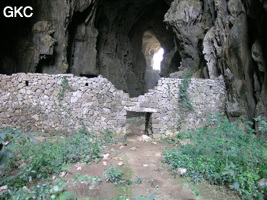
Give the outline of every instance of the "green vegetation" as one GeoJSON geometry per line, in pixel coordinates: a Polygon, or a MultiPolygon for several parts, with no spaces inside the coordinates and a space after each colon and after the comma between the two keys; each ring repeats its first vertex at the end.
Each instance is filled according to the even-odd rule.
{"type": "Polygon", "coordinates": [[[192,193],[195,194],[197,199],[199,199],[200,195],[200,191],[198,189],[196,184],[191,184],[193,185],[186,183],[184,183],[184,187],[190,190],[191,190],[192,193]]]}
{"type": "Polygon", "coordinates": [[[194,73],[194,70],[187,72],[183,78],[181,84],[179,86],[179,97],[178,101],[181,106],[185,111],[188,110],[192,110],[193,108],[193,107],[190,100],[188,96],[188,92],[187,91],[192,77],[194,73]]]}
{"type": "Polygon", "coordinates": [[[141,197],[137,197],[134,199],[139,200],[155,200],[156,194],[152,194],[152,195],[148,197],[149,196],[143,195],[139,196],[141,197]]]}
{"type": "Polygon", "coordinates": [[[25,186],[25,187],[20,188],[17,190],[13,191],[10,195],[8,199],[14,200],[23,199],[45,199],[49,197],[52,199],[54,199],[59,200],[64,198],[61,197],[66,197],[63,199],[67,199],[66,196],[73,196],[71,197],[75,196],[69,192],[63,192],[63,191],[67,184],[63,181],[60,181],[50,185],[46,184],[37,184],[36,186],[32,186],[30,189],[25,186]]]}
{"type": "MultiPolygon", "coordinates": [[[[183,176],[191,178],[195,183],[197,183],[205,179],[212,184],[229,186],[229,188],[237,191],[242,199],[263,199],[267,194],[267,190],[258,186],[258,181],[262,178],[267,178],[267,167],[266,163],[267,157],[267,144],[266,139],[258,138],[254,135],[255,131],[248,124],[245,128],[243,124],[236,122],[229,122],[226,117],[220,114],[215,114],[207,119],[208,126],[200,128],[196,130],[189,130],[178,134],[177,137],[181,139],[190,139],[193,143],[184,146],[180,145],[179,149],[164,151],[164,162],[170,164],[174,172],[177,172],[177,168],[186,168],[187,172],[183,176]]],[[[266,133],[267,129],[264,122],[260,122],[261,131],[266,133]]]]}
{"type": "Polygon", "coordinates": [[[112,130],[107,129],[104,131],[100,132],[100,140],[101,140],[103,144],[108,145],[110,145],[114,143],[114,135],[112,130]]]}
{"type": "Polygon", "coordinates": [[[127,195],[120,195],[116,198],[112,198],[111,200],[126,200],[127,199],[127,195]]]}
{"type": "Polygon", "coordinates": [[[136,176],[136,180],[135,178],[134,182],[136,185],[140,185],[142,182],[142,177],[138,176],[136,176]]]}
{"type": "Polygon", "coordinates": [[[58,99],[59,101],[63,100],[63,99],[65,95],[66,90],[70,89],[70,87],[67,79],[64,75],[62,78],[61,87],[60,91],[58,95],[58,99]]]}
{"type": "Polygon", "coordinates": [[[85,185],[89,185],[88,188],[90,190],[94,189],[95,185],[98,184],[98,185],[101,184],[102,180],[101,177],[93,176],[93,177],[88,175],[76,174],[74,175],[73,176],[72,182],[73,186],[76,186],[77,185],[77,181],[82,182],[87,184],[85,185]]]}
{"type": "MultiPolygon", "coordinates": [[[[109,143],[112,141],[111,131],[107,130],[97,136],[97,134],[90,134],[83,130],[73,134],[72,136],[60,137],[46,137],[43,141],[39,142],[36,141],[33,133],[23,133],[19,130],[8,128],[0,131],[0,142],[1,146],[0,163],[1,168],[0,175],[0,186],[5,186],[8,188],[0,195],[0,199],[62,199],[71,194],[68,192],[64,192],[64,188],[66,187],[67,183],[58,176],[65,169],[68,164],[80,162],[89,163],[93,160],[99,159],[99,155],[102,151],[102,145],[109,143]],[[56,182],[51,179],[52,175],[61,181],[56,182]]],[[[102,181],[97,177],[82,177],[77,175],[76,179],[78,180],[83,179],[89,183],[89,189],[92,189],[96,183],[100,183],[102,181]]]]}
{"type": "Polygon", "coordinates": [[[16,139],[17,138],[23,138],[22,132],[21,134],[19,130],[15,130],[11,128],[7,128],[5,129],[0,131],[0,169],[2,169],[6,167],[11,159],[14,157],[14,153],[7,147],[12,146],[12,138],[16,139]]]}
{"type": "Polygon", "coordinates": [[[267,121],[266,117],[262,117],[260,116],[256,118],[255,119],[255,120],[258,124],[258,130],[261,134],[261,135],[266,137],[266,134],[265,136],[267,129],[267,121]]]}
{"type": "Polygon", "coordinates": [[[129,185],[132,183],[131,179],[125,179],[123,175],[123,171],[118,169],[113,165],[109,166],[111,167],[105,169],[104,172],[105,179],[107,182],[111,182],[112,183],[116,186],[129,185]]]}
{"type": "MultiPolygon", "coordinates": [[[[156,194],[152,194],[151,196],[143,195],[138,196],[140,197],[135,197],[136,200],[155,200],[156,194]]],[[[126,196],[128,195],[119,195],[116,199],[113,198],[113,199],[110,200],[122,200],[130,199],[126,196]]]]}

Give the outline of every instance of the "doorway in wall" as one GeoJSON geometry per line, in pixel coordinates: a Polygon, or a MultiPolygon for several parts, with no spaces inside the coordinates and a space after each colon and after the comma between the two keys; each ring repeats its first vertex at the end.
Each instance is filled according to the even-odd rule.
{"type": "Polygon", "coordinates": [[[152,128],[151,119],[152,113],[146,112],[132,112],[128,111],[127,114],[127,121],[126,130],[127,136],[151,135],[152,133],[152,128]]]}

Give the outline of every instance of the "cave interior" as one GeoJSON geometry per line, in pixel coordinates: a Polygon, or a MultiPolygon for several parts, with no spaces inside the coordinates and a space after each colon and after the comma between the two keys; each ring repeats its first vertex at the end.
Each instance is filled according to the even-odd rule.
{"type": "MultiPolygon", "coordinates": [[[[15,5],[31,5],[34,9],[34,14],[32,18],[23,18],[1,19],[2,27],[6,27],[0,33],[0,43],[1,47],[0,54],[0,73],[9,75],[13,73],[23,72],[42,73],[71,73],[78,76],[85,76],[89,78],[95,77],[101,75],[109,79],[117,88],[129,93],[131,97],[143,94],[156,85],[158,79],[163,76],[168,77],[170,73],[178,71],[178,66],[181,60],[175,41],[175,35],[167,26],[163,21],[164,16],[171,4],[163,0],[153,0],[145,1],[137,0],[133,1],[117,0],[112,2],[105,0],[99,1],[97,6],[89,5],[86,9],[74,11],[72,17],[66,26],[65,44],[64,52],[58,52],[61,40],[56,32],[57,28],[47,34],[56,40],[53,49],[53,53],[48,54],[37,52],[38,46],[44,43],[42,39],[36,40],[33,29],[34,24],[40,20],[47,21],[52,18],[48,13],[43,11],[44,4],[39,4],[35,0],[10,1],[15,5]],[[153,69],[153,57],[161,48],[164,52],[163,59],[160,66],[157,70],[153,69]],[[62,54],[66,56],[64,63],[57,61],[62,54]],[[58,66],[64,64],[68,65],[63,70],[58,66]]],[[[1,9],[5,6],[2,2],[1,9]]]]}

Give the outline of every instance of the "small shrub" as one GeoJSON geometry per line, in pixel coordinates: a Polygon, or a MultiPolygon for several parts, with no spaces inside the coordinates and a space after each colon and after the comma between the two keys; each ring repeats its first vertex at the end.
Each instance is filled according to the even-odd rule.
{"type": "Polygon", "coordinates": [[[93,135],[86,135],[80,132],[75,134],[71,137],[67,138],[67,145],[65,145],[66,156],[66,160],[71,163],[76,163],[74,162],[82,161],[87,163],[91,160],[95,159],[99,157],[99,154],[102,150],[102,143],[96,139],[97,138],[93,135]]]}
{"type": "Polygon", "coordinates": [[[105,169],[104,172],[105,179],[107,182],[111,182],[112,183],[116,186],[123,185],[129,185],[133,182],[129,179],[125,179],[123,176],[123,172],[121,170],[117,169],[116,168],[114,165],[109,166],[111,167],[105,169]]]}
{"type": "Polygon", "coordinates": [[[262,117],[260,116],[254,119],[256,120],[254,121],[258,122],[258,129],[261,133],[262,135],[266,137],[267,129],[267,121],[266,117],[262,117]]]}
{"type": "Polygon", "coordinates": [[[70,89],[69,83],[66,77],[64,76],[63,75],[62,79],[60,91],[58,95],[58,99],[59,101],[63,100],[64,96],[65,96],[65,92],[69,89],[70,89]]]}
{"type": "Polygon", "coordinates": [[[135,197],[136,200],[155,200],[156,196],[156,194],[152,194],[152,195],[148,197],[147,195],[140,195],[140,197],[135,197]]]}
{"type": "Polygon", "coordinates": [[[92,176],[79,174],[75,174],[74,176],[73,174],[73,180],[72,178],[73,185],[74,187],[77,183],[76,180],[80,182],[86,183],[88,186],[89,184],[88,189],[90,190],[94,189],[95,185],[98,184],[98,185],[102,183],[102,181],[101,177],[92,176]]]}
{"type": "Polygon", "coordinates": [[[267,161],[267,146],[266,140],[259,139],[253,134],[254,132],[249,126],[244,130],[239,122],[228,122],[227,118],[217,113],[216,115],[208,119],[209,126],[203,127],[196,130],[190,130],[178,134],[178,137],[190,139],[195,145],[189,145],[181,146],[176,150],[164,151],[164,161],[172,166],[173,171],[176,172],[178,168],[187,168],[187,173],[183,175],[191,178],[196,183],[197,183],[205,179],[214,184],[227,185],[232,189],[238,191],[240,195],[243,199],[263,199],[266,194],[266,190],[259,188],[257,184],[261,178],[266,178],[267,172],[266,159],[267,161]]]}
{"type": "Polygon", "coordinates": [[[100,132],[101,142],[102,140],[103,144],[108,145],[110,145],[114,143],[114,135],[112,130],[108,129],[104,130],[106,131],[100,132]]]}
{"type": "Polygon", "coordinates": [[[9,163],[15,156],[13,152],[10,148],[11,147],[18,143],[22,144],[30,140],[33,140],[33,136],[36,134],[31,134],[23,133],[19,130],[21,129],[14,129],[9,127],[1,130],[0,131],[0,169],[3,169],[7,167],[9,163]]]}
{"type": "Polygon", "coordinates": [[[120,183],[123,179],[123,172],[121,170],[117,169],[116,169],[114,165],[109,166],[111,167],[105,169],[104,172],[105,180],[108,182],[114,183],[114,185],[119,185],[120,183]]]}
{"type": "Polygon", "coordinates": [[[60,181],[50,185],[48,184],[38,184],[29,188],[25,186],[26,187],[16,189],[14,190],[9,190],[2,195],[3,200],[5,196],[6,197],[5,199],[15,200],[22,199],[58,199],[66,194],[64,191],[67,185],[66,182],[62,181],[60,181]]]}
{"type": "MultiPolygon", "coordinates": [[[[68,163],[75,163],[80,161],[89,163],[88,162],[99,157],[99,153],[103,150],[101,148],[102,144],[100,140],[99,142],[94,135],[85,134],[80,132],[71,136],[63,138],[55,139],[51,141],[44,140],[44,141],[37,143],[32,140],[24,138],[9,137],[9,144],[13,143],[6,148],[15,154],[13,158],[12,157],[13,166],[9,165],[4,168],[0,173],[0,186],[7,185],[10,191],[5,197],[8,199],[9,195],[13,195],[14,191],[17,195],[34,195],[35,185],[28,189],[23,188],[27,185],[32,185],[39,181],[48,181],[52,174],[59,174],[68,163]]],[[[45,187],[43,191],[46,191],[45,187]]]]}
{"type": "Polygon", "coordinates": [[[178,101],[181,106],[184,110],[192,110],[193,108],[192,104],[188,96],[188,92],[187,91],[192,77],[194,73],[194,70],[187,72],[183,78],[181,84],[179,86],[179,97],[178,101]]]}
{"type": "Polygon", "coordinates": [[[126,195],[120,195],[116,198],[112,198],[111,200],[124,200],[128,199],[126,195]]]}

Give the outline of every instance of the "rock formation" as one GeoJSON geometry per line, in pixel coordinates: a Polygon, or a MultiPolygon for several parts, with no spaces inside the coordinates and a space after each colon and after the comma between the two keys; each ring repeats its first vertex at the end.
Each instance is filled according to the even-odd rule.
{"type": "Polygon", "coordinates": [[[242,116],[250,120],[259,115],[267,116],[267,75],[266,71],[267,45],[267,3],[263,0],[125,0],[31,0],[4,0],[0,2],[1,9],[7,5],[29,5],[33,7],[34,15],[30,18],[18,18],[8,19],[1,16],[0,24],[3,29],[0,34],[0,73],[7,74],[18,72],[36,72],[53,74],[62,73],[71,73],[79,76],[94,77],[100,74],[110,80],[117,88],[129,93],[131,97],[140,95],[146,91],[145,74],[147,66],[146,55],[142,51],[144,33],[148,32],[152,33],[165,51],[164,57],[161,68],[161,77],[181,77],[187,71],[196,70],[194,77],[199,78],[221,79],[226,82],[227,96],[226,112],[230,119],[236,119],[242,116]]]}

